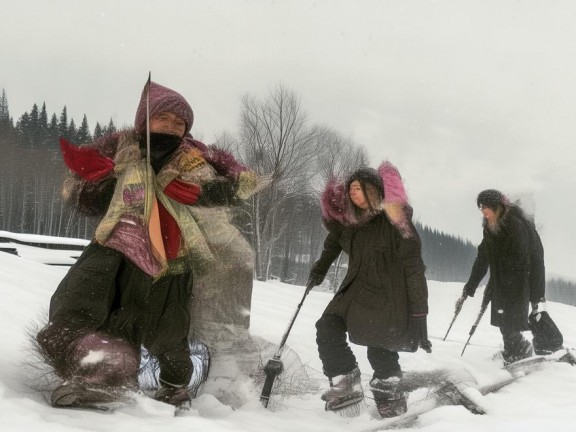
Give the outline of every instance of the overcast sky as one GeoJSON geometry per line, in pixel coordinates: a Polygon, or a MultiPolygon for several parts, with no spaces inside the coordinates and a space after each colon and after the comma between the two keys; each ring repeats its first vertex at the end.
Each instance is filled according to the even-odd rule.
{"type": "Polygon", "coordinates": [[[97,121],[106,125],[111,117],[118,126],[131,125],[144,82],[150,70],[154,81],[177,90],[187,98],[196,113],[192,133],[209,144],[222,131],[236,132],[242,94],[265,97],[271,87],[280,82],[301,96],[302,105],[311,120],[332,127],[367,148],[374,167],[387,158],[397,165],[404,177],[417,219],[425,224],[477,243],[481,240],[481,216],[474,203],[478,191],[494,187],[511,194],[529,197],[544,244],[548,274],[576,279],[574,244],[576,237],[576,149],[576,1],[448,0],[444,1],[404,0],[315,0],[225,0],[159,0],[87,1],[0,0],[0,85],[7,93],[10,111],[15,120],[35,103],[45,102],[49,113],[60,114],[64,104],[78,125],[86,113],[92,130],[97,121]]]}

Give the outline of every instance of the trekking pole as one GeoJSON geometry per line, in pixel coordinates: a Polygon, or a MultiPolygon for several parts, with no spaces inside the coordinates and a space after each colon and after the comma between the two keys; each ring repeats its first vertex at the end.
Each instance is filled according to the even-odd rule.
{"type": "Polygon", "coordinates": [[[151,75],[151,71],[149,71],[149,75],[146,86],[146,149],[147,165],[147,169],[149,169],[151,163],[150,148],[150,93],[151,75]]]}
{"type": "Polygon", "coordinates": [[[443,341],[445,341],[453,325],[463,306],[465,300],[466,300],[467,296],[468,295],[464,294],[456,301],[455,307],[455,311],[454,316],[445,335],[443,339],[443,341]]]}
{"type": "Polygon", "coordinates": [[[482,317],[487,309],[490,302],[490,294],[487,288],[484,293],[483,299],[481,304],[481,308],[479,312],[476,320],[469,333],[469,337],[466,343],[463,348],[461,355],[463,356],[465,350],[470,341],[471,338],[480,322],[482,317]]]}
{"type": "Polygon", "coordinates": [[[288,336],[301,308],[306,297],[314,286],[314,283],[309,282],[302,298],[290,322],[286,331],[283,336],[278,348],[272,359],[269,360],[264,368],[266,379],[261,393],[260,400],[266,409],[268,405],[273,385],[276,378],[283,370],[283,364],[280,358],[288,336]]]}

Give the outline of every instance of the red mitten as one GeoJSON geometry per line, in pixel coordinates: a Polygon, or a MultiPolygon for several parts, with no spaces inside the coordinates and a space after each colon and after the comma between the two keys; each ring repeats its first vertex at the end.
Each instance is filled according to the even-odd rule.
{"type": "Polygon", "coordinates": [[[63,138],[60,138],[60,146],[64,161],[70,170],[84,179],[91,182],[95,182],[103,178],[113,170],[115,165],[113,160],[100,154],[96,149],[88,147],[81,147],[75,146],[63,138]]]}
{"type": "Polygon", "coordinates": [[[202,191],[201,187],[199,185],[192,183],[188,183],[178,179],[173,179],[164,189],[164,193],[169,197],[181,203],[189,205],[196,203],[198,200],[202,191]]]}

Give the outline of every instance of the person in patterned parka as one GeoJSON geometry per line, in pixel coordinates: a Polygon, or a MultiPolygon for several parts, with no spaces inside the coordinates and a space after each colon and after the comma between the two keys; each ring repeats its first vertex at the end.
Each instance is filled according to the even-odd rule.
{"type": "MultiPolygon", "coordinates": [[[[79,407],[118,400],[127,392],[138,389],[138,372],[142,347],[158,359],[160,384],[154,398],[177,406],[188,405],[191,395],[188,386],[193,370],[188,339],[191,319],[190,306],[194,278],[213,271],[218,261],[210,244],[190,209],[195,206],[226,206],[248,197],[257,190],[259,178],[225,151],[205,145],[190,135],[194,114],[188,103],[179,93],[149,80],[143,91],[136,113],[134,127],[107,135],[89,144],[77,147],[61,138],[60,144],[64,160],[71,172],[64,183],[63,197],[82,213],[101,216],[92,241],[62,280],[51,299],[48,324],[37,333],[36,339],[44,357],[63,381],[51,394],[51,404],[56,407],[79,407]]],[[[249,293],[242,303],[240,309],[249,308],[249,293]]],[[[239,324],[248,327],[246,319],[239,324]]]]}

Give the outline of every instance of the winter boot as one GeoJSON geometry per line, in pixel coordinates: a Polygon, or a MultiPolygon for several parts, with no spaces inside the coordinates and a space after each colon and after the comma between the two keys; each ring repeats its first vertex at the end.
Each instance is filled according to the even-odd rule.
{"type": "Polygon", "coordinates": [[[51,404],[55,407],[85,407],[90,408],[100,404],[108,404],[112,402],[128,400],[130,393],[138,390],[137,376],[139,364],[138,355],[135,349],[127,342],[118,338],[114,338],[102,333],[91,333],[78,338],[69,348],[69,352],[65,356],[65,382],[59,387],[54,390],[51,396],[51,404]]]}
{"type": "Polygon", "coordinates": [[[363,400],[364,396],[361,384],[360,370],[356,367],[353,370],[346,374],[337,376],[329,379],[330,383],[330,389],[325,392],[321,398],[326,402],[325,409],[328,411],[336,411],[360,402],[363,400]]]}
{"type": "Polygon", "coordinates": [[[502,353],[504,364],[506,366],[510,365],[510,364],[533,356],[534,351],[531,343],[527,340],[523,338],[517,345],[514,350],[509,350],[505,349],[502,353]]]}
{"type": "Polygon", "coordinates": [[[161,385],[154,395],[154,399],[168,404],[173,405],[179,409],[184,410],[189,409],[191,405],[191,394],[187,386],[174,386],[166,384],[161,384],[161,385]]]}
{"type": "Polygon", "coordinates": [[[404,414],[407,410],[407,404],[405,396],[399,389],[400,377],[393,376],[386,379],[374,378],[370,381],[370,388],[373,394],[377,409],[381,417],[386,418],[395,417],[404,414]]]}

